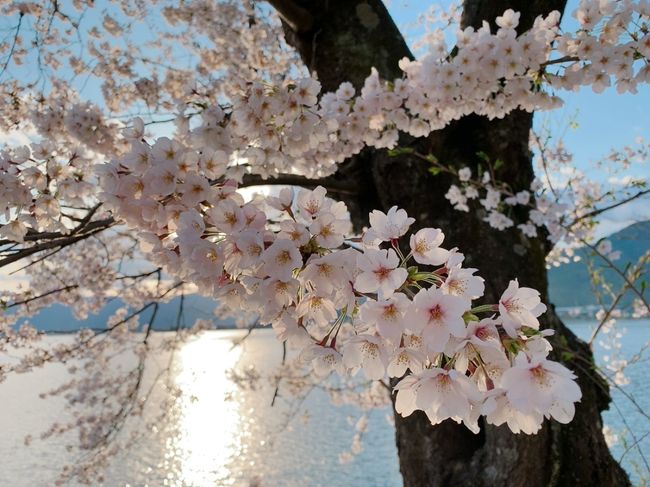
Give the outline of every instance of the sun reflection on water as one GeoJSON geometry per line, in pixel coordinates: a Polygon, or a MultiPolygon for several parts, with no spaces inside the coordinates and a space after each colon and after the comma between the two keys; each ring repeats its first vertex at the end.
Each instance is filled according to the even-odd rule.
{"type": "Polygon", "coordinates": [[[228,378],[226,372],[237,364],[242,352],[241,347],[233,347],[230,337],[222,335],[204,334],[185,345],[180,352],[180,369],[176,379],[178,385],[183,391],[180,404],[179,432],[173,450],[180,460],[180,475],[181,485],[188,487],[214,485],[226,486],[235,485],[235,478],[228,467],[229,463],[243,453],[242,448],[245,425],[240,414],[240,405],[236,399],[237,386],[228,378]]]}

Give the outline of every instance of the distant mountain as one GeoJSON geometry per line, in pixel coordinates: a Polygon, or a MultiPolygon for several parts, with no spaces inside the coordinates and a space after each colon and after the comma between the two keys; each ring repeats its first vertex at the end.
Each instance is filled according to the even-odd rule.
{"type": "MultiPolygon", "coordinates": [[[[604,262],[589,249],[581,249],[576,252],[582,259],[578,262],[574,262],[551,268],[548,275],[549,279],[549,291],[550,301],[558,307],[585,307],[596,305],[597,301],[594,295],[588,269],[588,261],[596,269],[602,270],[603,279],[612,284],[614,290],[620,289],[623,282],[622,278],[606,266],[604,262]]],[[[641,256],[650,249],[650,220],[633,224],[607,237],[612,244],[612,248],[621,252],[621,258],[614,262],[618,267],[623,267],[629,262],[635,264],[641,256]]],[[[633,292],[629,291],[620,304],[626,307],[633,301],[633,292]]]]}

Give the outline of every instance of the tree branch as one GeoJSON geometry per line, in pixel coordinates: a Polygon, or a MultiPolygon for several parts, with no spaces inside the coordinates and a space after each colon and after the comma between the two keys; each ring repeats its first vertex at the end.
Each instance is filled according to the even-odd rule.
{"type": "Polygon", "coordinates": [[[640,191],[640,192],[630,197],[621,200],[609,206],[608,206],[593,210],[578,217],[567,226],[571,227],[578,222],[587,218],[593,217],[610,210],[623,205],[632,201],[649,193],[650,193],[650,189],[640,191]]]}
{"type": "Polygon", "coordinates": [[[15,51],[16,46],[18,38],[24,15],[22,11],[19,14],[19,20],[15,32],[13,40],[12,45],[7,56],[7,58],[0,72],[0,78],[4,74],[7,69],[15,51]]]}
{"type": "Polygon", "coordinates": [[[299,186],[312,189],[320,185],[324,187],[329,191],[353,195],[358,194],[358,188],[350,181],[342,180],[333,176],[328,176],[323,178],[311,179],[304,176],[288,174],[281,174],[276,177],[265,179],[257,175],[248,174],[244,176],[242,183],[238,187],[247,187],[265,185],[288,185],[299,186]]]}
{"type": "Polygon", "coordinates": [[[2,267],[44,250],[53,249],[59,247],[63,248],[103,231],[112,226],[116,221],[112,218],[90,222],[86,227],[84,233],[73,235],[61,235],[58,239],[53,236],[53,240],[36,244],[35,246],[23,249],[10,256],[0,259],[0,267],[2,267]]]}
{"type": "Polygon", "coordinates": [[[62,288],[58,288],[44,293],[39,295],[24,299],[23,300],[14,302],[5,306],[6,309],[21,305],[30,303],[31,302],[48,296],[56,293],[63,292],[74,289],[78,288],[77,284],[73,285],[69,285],[62,288]]]}
{"type": "Polygon", "coordinates": [[[313,16],[305,9],[299,6],[293,0],[267,0],[270,5],[276,10],[284,22],[295,32],[300,33],[309,31],[313,27],[314,21],[313,16]]]}

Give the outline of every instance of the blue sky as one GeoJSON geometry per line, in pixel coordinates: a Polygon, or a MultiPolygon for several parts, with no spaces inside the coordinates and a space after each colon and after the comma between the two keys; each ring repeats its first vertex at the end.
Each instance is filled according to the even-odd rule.
{"type": "MultiPolygon", "coordinates": [[[[637,94],[619,94],[611,87],[601,94],[596,94],[588,86],[576,92],[562,92],[558,93],[564,101],[564,107],[550,112],[537,112],[534,119],[535,127],[548,126],[555,137],[563,136],[565,146],[574,156],[574,164],[591,178],[606,183],[606,175],[592,167],[592,163],[606,156],[610,151],[633,143],[640,136],[650,141],[650,85],[639,86],[637,94]],[[576,121],[575,128],[567,127],[571,121],[576,121]]],[[[453,3],[449,0],[434,1],[426,0],[387,0],[386,4],[397,25],[406,36],[410,44],[424,33],[424,29],[416,24],[420,14],[435,5],[446,10],[453,3]]],[[[598,235],[606,235],[636,221],[650,219],[650,198],[646,198],[602,216],[598,235]]],[[[561,26],[564,31],[575,31],[578,25],[571,14],[578,6],[579,0],[568,0],[561,26]]],[[[627,174],[637,178],[650,179],[650,168],[648,161],[643,165],[632,168],[627,174]]],[[[453,28],[447,37],[449,43],[453,42],[453,28]]]]}
{"type": "MultiPolygon", "coordinates": [[[[551,112],[535,114],[537,126],[546,121],[559,134],[563,133],[567,147],[577,155],[576,162],[581,168],[588,169],[588,163],[606,155],[608,150],[632,143],[638,135],[650,140],[650,86],[640,86],[637,95],[618,95],[613,87],[600,95],[593,93],[590,88],[583,88],[577,93],[560,92],[566,104],[562,109],[551,112]],[[566,130],[568,122],[575,118],[578,129],[566,130]]],[[[415,26],[419,16],[433,6],[439,5],[441,9],[447,9],[452,2],[451,0],[385,0],[391,14],[411,45],[424,31],[423,26],[415,26]]],[[[119,18],[118,10],[106,0],[97,0],[96,8],[87,12],[85,20],[87,26],[99,22],[105,11],[119,18]]],[[[137,30],[132,39],[109,38],[108,41],[117,45],[124,45],[133,42],[140,44],[153,40],[148,28],[137,30]]],[[[75,85],[83,86],[82,96],[100,103],[98,85],[96,80],[91,79],[86,82],[76,81],[75,85]]],[[[569,0],[562,26],[565,30],[575,30],[577,23],[570,14],[577,6],[579,0],[569,0]]],[[[16,19],[5,18],[0,20],[0,29],[6,33],[12,31],[16,19]]],[[[30,66],[24,66],[18,70],[11,66],[14,75],[22,75],[30,70],[30,66]]],[[[448,31],[449,42],[453,45],[453,28],[448,31]]],[[[63,9],[72,9],[65,0],[63,9]]],[[[177,53],[179,60],[183,54],[179,49],[177,53]]],[[[150,21],[155,22],[159,17],[154,16],[150,21]]],[[[162,28],[169,29],[169,25],[162,28]]],[[[1,81],[6,80],[6,75],[1,81]]]]}
{"type": "MultiPolygon", "coordinates": [[[[551,112],[538,112],[535,116],[535,126],[548,126],[555,136],[563,135],[566,148],[575,155],[574,163],[589,176],[604,182],[606,177],[593,169],[590,163],[604,157],[612,149],[633,143],[638,136],[650,140],[650,86],[640,86],[637,95],[619,95],[612,87],[602,94],[594,94],[590,88],[583,88],[578,93],[561,92],[561,96],[565,102],[564,108],[551,112]],[[567,128],[571,120],[576,122],[576,128],[567,128]]],[[[424,27],[416,21],[421,14],[436,5],[446,10],[452,2],[448,0],[437,1],[425,0],[385,0],[388,8],[396,23],[411,44],[425,32],[424,27]]],[[[650,203],[646,201],[635,204],[633,209],[628,208],[613,215],[605,224],[603,233],[607,233],[635,219],[650,219],[650,203]]],[[[98,0],[96,8],[91,10],[85,20],[90,25],[100,20],[106,11],[119,18],[115,7],[105,0],[98,0]]],[[[97,81],[90,79],[86,84],[78,80],[74,83],[84,87],[82,97],[100,103],[97,81]]],[[[143,43],[152,40],[147,28],[138,30],[132,39],[111,38],[110,42],[120,45],[130,42],[143,43]]],[[[569,0],[562,26],[567,31],[575,30],[577,24],[571,15],[579,0],[569,0]]],[[[6,33],[12,31],[16,19],[0,19],[0,29],[6,33]]],[[[649,178],[647,164],[631,171],[631,176],[649,178]]],[[[157,135],[169,134],[171,127],[156,126],[157,135]]],[[[14,75],[29,71],[31,66],[27,65],[13,72],[14,75]]],[[[449,43],[453,45],[453,29],[448,30],[449,43]]],[[[152,16],[147,22],[155,23],[158,17],[152,16]]],[[[62,3],[65,9],[71,9],[67,1],[62,3]]],[[[180,49],[176,54],[182,56],[180,49]]]]}
{"type": "MultiPolygon", "coordinates": [[[[611,149],[631,144],[638,135],[650,140],[650,86],[640,86],[637,95],[627,94],[619,95],[613,87],[602,94],[596,94],[589,88],[583,88],[578,93],[560,92],[565,104],[562,109],[550,112],[536,114],[537,126],[543,121],[548,120],[559,133],[563,132],[568,122],[575,116],[578,126],[575,130],[566,130],[565,139],[566,144],[578,156],[576,162],[586,166],[589,161],[594,161],[603,156],[611,149]]],[[[445,10],[452,2],[448,0],[435,1],[423,0],[388,0],[387,5],[396,23],[407,35],[408,41],[412,44],[414,37],[422,34],[424,29],[412,27],[421,12],[436,4],[445,10]]],[[[571,14],[578,5],[578,0],[569,0],[562,23],[562,28],[568,32],[577,28],[577,23],[571,14]]]]}

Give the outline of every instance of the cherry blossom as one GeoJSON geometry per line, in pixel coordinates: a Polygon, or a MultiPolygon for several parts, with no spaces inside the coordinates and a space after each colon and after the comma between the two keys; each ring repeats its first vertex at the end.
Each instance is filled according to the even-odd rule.
{"type": "Polygon", "coordinates": [[[509,335],[514,338],[517,335],[515,330],[524,326],[535,329],[539,329],[539,322],[537,317],[546,311],[546,306],[541,302],[539,292],[533,289],[524,287],[520,288],[517,279],[510,281],[508,287],[499,300],[499,310],[504,328],[509,335]]]}
{"type": "Polygon", "coordinates": [[[506,395],[511,404],[520,411],[527,413],[533,412],[551,416],[560,422],[566,423],[574,416],[574,403],[580,399],[582,394],[574,381],[575,375],[559,363],[546,360],[543,356],[537,356],[530,360],[523,354],[519,354],[515,359],[513,367],[504,372],[501,381],[501,386],[507,391],[506,395]]]}
{"type": "Polygon", "coordinates": [[[438,265],[445,263],[448,257],[448,251],[440,247],[444,239],[444,235],[440,229],[425,228],[412,235],[410,239],[410,245],[411,251],[416,262],[423,264],[438,265]]]}
{"type": "Polygon", "coordinates": [[[412,311],[409,317],[409,328],[421,334],[429,348],[435,352],[443,352],[451,335],[458,336],[464,336],[465,325],[462,314],[469,309],[469,301],[459,297],[445,294],[437,288],[422,289],[414,298],[412,311]]]}
{"type": "MultiPolygon", "coordinates": [[[[372,210],[364,236],[353,235],[346,206],[330,199],[324,186],[296,191],[288,188],[246,201],[238,188],[248,182],[272,182],[275,177],[325,178],[337,172],[338,165],[367,147],[398,149],[401,133],[423,137],[471,113],[497,119],[515,110],[550,110],[560,106],[563,92],[589,87],[597,93],[609,88],[632,93],[650,80],[647,2],[581,1],[574,14],[582,29],[575,33],[560,31],[558,11],[536,19],[528,32],[517,33],[520,14],[509,9],[496,19],[496,29],[486,24],[457,32],[452,52],[439,33],[427,37],[428,55],[400,61],[401,75],[387,81],[373,69],[358,90],[347,81],[328,94],[284,43],[279,16],[256,3],[228,1],[145,4],[125,1],[121,14],[89,15],[87,50],[78,56],[70,50],[80,30],[70,15],[33,3],[11,2],[1,7],[4,17],[24,19],[41,35],[8,55],[11,69],[30,60],[53,74],[47,80],[13,77],[2,83],[0,129],[33,132],[29,144],[0,150],[1,234],[7,263],[16,251],[30,274],[30,289],[9,293],[1,302],[17,311],[3,314],[0,325],[7,345],[33,346],[38,336],[32,327],[13,328],[17,322],[56,302],[73,306],[77,316],[87,316],[118,294],[132,309],[151,310],[159,302],[190,290],[220,300],[220,310],[273,328],[279,340],[294,346],[319,378],[333,372],[345,377],[361,368],[370,381],[398,378],[395,409],[404,416],[423,409],[434,425],[448,417],[477,432],[479,418],[529,435],[539,430],[545,417],[568,422],[581,395],[572,371],[546,358],[551,348],[539,319],[546,308],[538,292],[512,281],[497,303],[479,303],[486,288],[477,268],[463,268],[464,257],[458,249],[445,249],[442,229],[426,228],[408,234],[415,220],[397,206],[372,210]],[[121,47],[99,39],[136,32],[151,13],[174,27],[153,33],[162,45],[159,53],[150,53],[147,45],[121,47]],[[103,99],[91,104],[64,73],[67,69],[97,85],[103,99]],[[122,263],[148,261],[153,268],[132,275],[123,271],[122,263]],[[186,65],[165,54],[179,48],[187,49],[186,65]],[[150,126],[166,122],[166,136],[151,137],[150,126]],[[56,252],[41,260],[51,241],[56,252]]],[[[618,251],[592,237],[593,221],[602,209],[618,204],[604,187],[568,165],[572,157],[559,142],[553,149],[531,135],[541,175],[529,188],[510,188],[498,180],[497,161],[483,160],[483,173],[476,167],[451,168],[419,155],[454,179],[445,196],[458,211],[485,211],[485,223],[495,229],[522,232],[522,239],[546,235],[554,248],[548,263],[569,259],[578,243],[587,243],[610,262],[618,251]],[[565,176],[559,183],[543,173],[565,176]]],[[[90,331],[79,332],[73,345],[48,352],[37,347],[15,368],[0,370],[0,380],[12,372],[30,370],[49,361],[82,358],[97,378],[113,350],[125,345],[138,327],[138,315],[119,310],[108,321],[105,343],[90,331]]],[[[128,399],[130,381],[85,379],[70,383],[69,388],[103,388],[109,397],[128,399]]],[[[604,163],[626,169],[637,159],[647,158],[647,143],[610,153],[604,163]]],[[[109,416],[81,429],[81,444],[86,449],[112,425],[109,416]]],[[[141,340],[134,352],[139,359],[152,351],[141,340]]],[[[647,302],[635,300],[635,314],[647,314],[647,302]]],[[[622,191],[640,187],[644,181],[627,180],[622,191]]],[[[643,193],[624,193],[624,202],[643,193]]],[[[603,312],[604,327],[614,312],[603,312]]]]}
{"type": "Polygon", "coordinates": [[[377,292],[379,299],[384,299],[390,297],[405,281],[408,274],[407,270],[399,266],[399,259],[395,251],[391,249],[377,250],[370,248],[358,256],[358,267],[360,272],[356,279],[354,284],[357,291],[365,293],[370,293],[377,292]]]}
{"type": "Polygon", "coordinates": [[[370,244],[378,239],[381,242],[395,240],[405,234],[410,226],[416,219],[407,216],[406,211],[395,206],[389,209],[387,214],[377,210],[373,210],[370,214],[369,219],[371,226],[364,235],[364,241],[370,244]]]}

